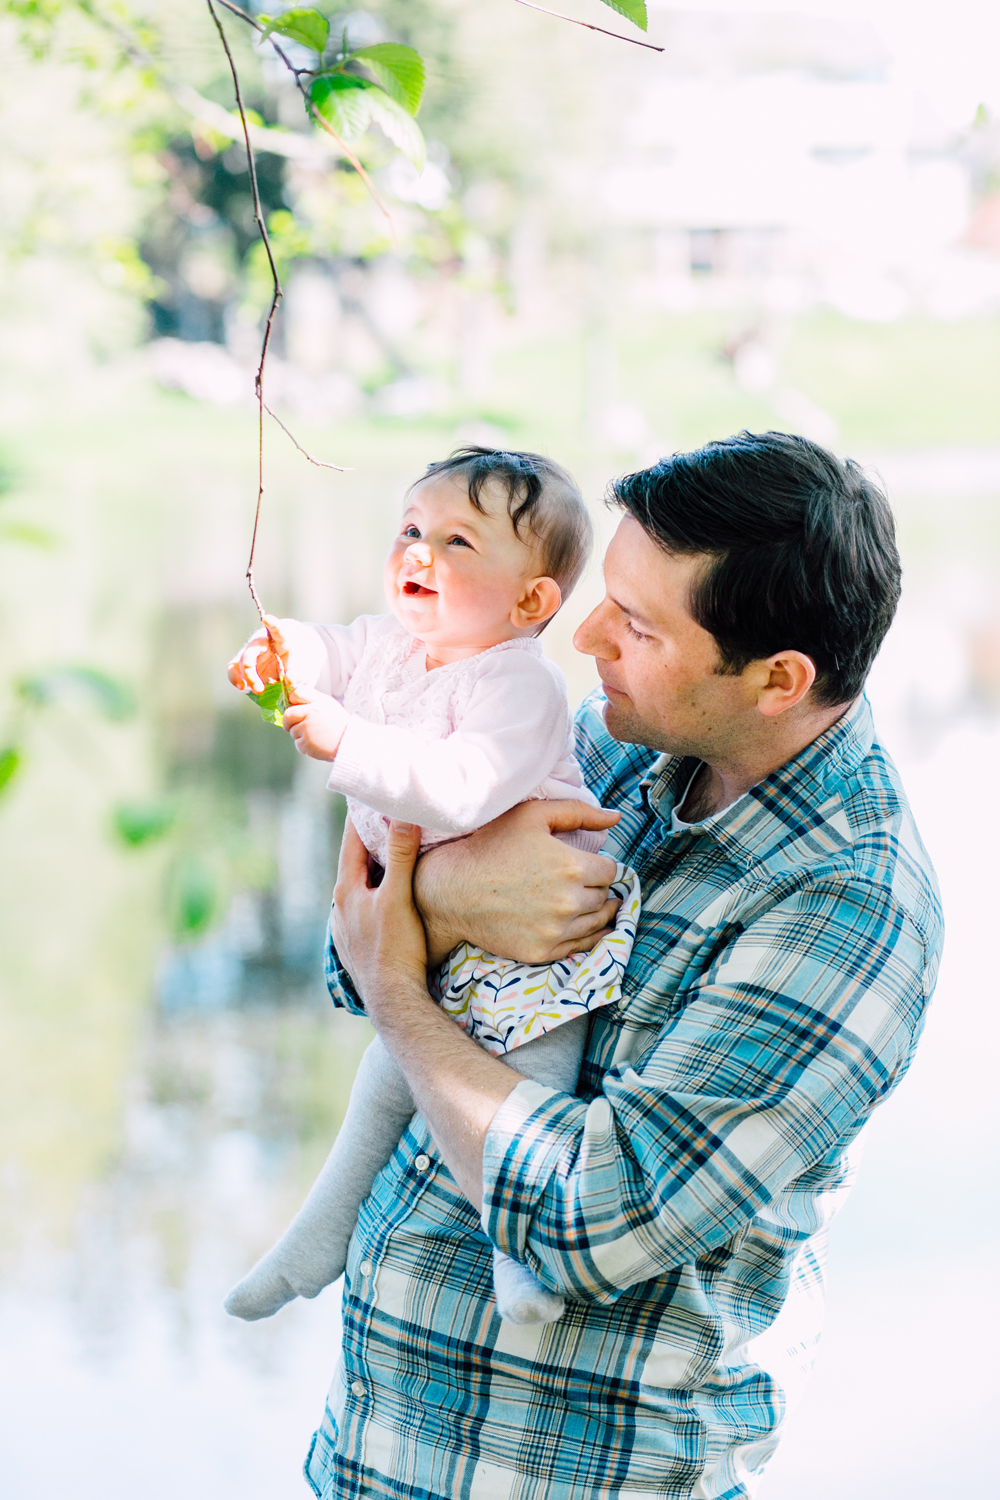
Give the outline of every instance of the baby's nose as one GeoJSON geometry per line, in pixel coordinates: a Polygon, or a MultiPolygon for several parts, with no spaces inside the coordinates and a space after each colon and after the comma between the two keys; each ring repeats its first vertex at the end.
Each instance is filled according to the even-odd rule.
{"type": "Polygon", "coordinates": [[[432,552],[428,543],[422,540],[416,540],[406,549],[405,556],[408,561],[420,567],[429,567],[432,562],[432,552]]]}

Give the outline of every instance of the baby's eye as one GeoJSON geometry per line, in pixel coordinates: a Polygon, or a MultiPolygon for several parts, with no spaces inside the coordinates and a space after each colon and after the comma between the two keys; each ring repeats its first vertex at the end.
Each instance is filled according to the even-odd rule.
{"type": "Polygon", "coordinates": [[[449,538],[448,545],[454,545],[458,546],[469,547],[470,543],[465,538],[457,534],[449,538]]]}
{"type": "Polygon", "coordinates": [[[409,524],[402,529],[401,536],[408,539],[419,539],[420,535],[419,529],[413,524],[409,524]]]}

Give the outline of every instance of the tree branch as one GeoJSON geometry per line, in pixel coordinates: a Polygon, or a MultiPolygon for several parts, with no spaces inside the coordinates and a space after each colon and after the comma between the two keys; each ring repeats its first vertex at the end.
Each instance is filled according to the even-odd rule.
{"type": "Polygon", "coordinates": [[[319,460],[309,453],[298,441],[293,434],[271,408],[264,403],[264,409],[285,433],[297,449],[308,461],[317,466],[341,472],[355,472],[354,469],[319,460]]]}
{"type": "MultiPolygon", "coordinates": [[[[613,32],[599,26],[559,13],[537,4],[530,0],[515,0],[520,4],[552,17],[563,20],[601,34],[661,53],[665,51],[664,47],[654,45],[625,34],[613,32]]],[[[226,0],[220,0],[220,3],[226,3],[226,0]]]]}
{"type": "Polygon", "coordinates": [[[252,538],[246,576],[250,593],[262,621],[265,613],[257,592],[254,579],[254,562],[264,488],[263,450],[264,442],[264,417],[263,376],[276,311],[283,294],[263,214],[258,185],[255,160],[237,70],[228,41],[212,0],[205,0],[223,46],[232,77],[238,111],[243,129],[254,210],[254,219],[264,246],[273,282],[273,294],[265,325],[259,362],[255,377],[255,390],[258,401],[258,490],[252,538]]]}
{"type": "Polygon", "coordinates": [[[365,184],[371,196],[386,218],[388,222],[394,248],[398,248],[398,238],[392,216],[360,161],[349,149],[338,134],[319,112],[309,95],[299,83],[300,90],[305,96],[311,113],[316,121],[333,139],[365,184]]]}

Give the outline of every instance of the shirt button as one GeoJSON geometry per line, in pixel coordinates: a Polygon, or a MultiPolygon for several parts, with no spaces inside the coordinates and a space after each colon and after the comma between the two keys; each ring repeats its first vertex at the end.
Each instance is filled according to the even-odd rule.
{"type": "Polygon", "coordinates": [[[426,1154],[420,1153],[415,1159],[414,1164],[417,1170],[423,1172],[430,1166],[430,1159],[426,1154]]]}
{"type": "Polygon", "coordinates": [[[351,1391],[355,1396],[360,1397],[366,1393],[366,1388],[364,1382],[359,1379],[355,1379],[351,1385],[351,1391]]]}
{"type": "Polygon", "coordinates": [[[367,1277],[371,1276],[373,1269],[373,1265],[370,1261],[366,1260],[360,1263],[359,1269],[362,1276],[367,1277]]]}

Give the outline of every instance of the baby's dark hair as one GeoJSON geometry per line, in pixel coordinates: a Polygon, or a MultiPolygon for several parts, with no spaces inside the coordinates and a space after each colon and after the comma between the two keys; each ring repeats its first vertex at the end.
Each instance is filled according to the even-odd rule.
{"type": "Polygon", "coordinates": [[[549,458],[533,453],[468,445],[456,449],[445,459],[428,465],[424,478],[453,474],[465,476],[471,504],[485,515],[481,495],[492,480],[506,491],[508,513],[518,539],[527,543],[524,527],[536,538],[542,571],[558,583],[564,602],[580,579],[589,557],[593,540],[593,528],[581,492],[568,472],[549,458]]]}

